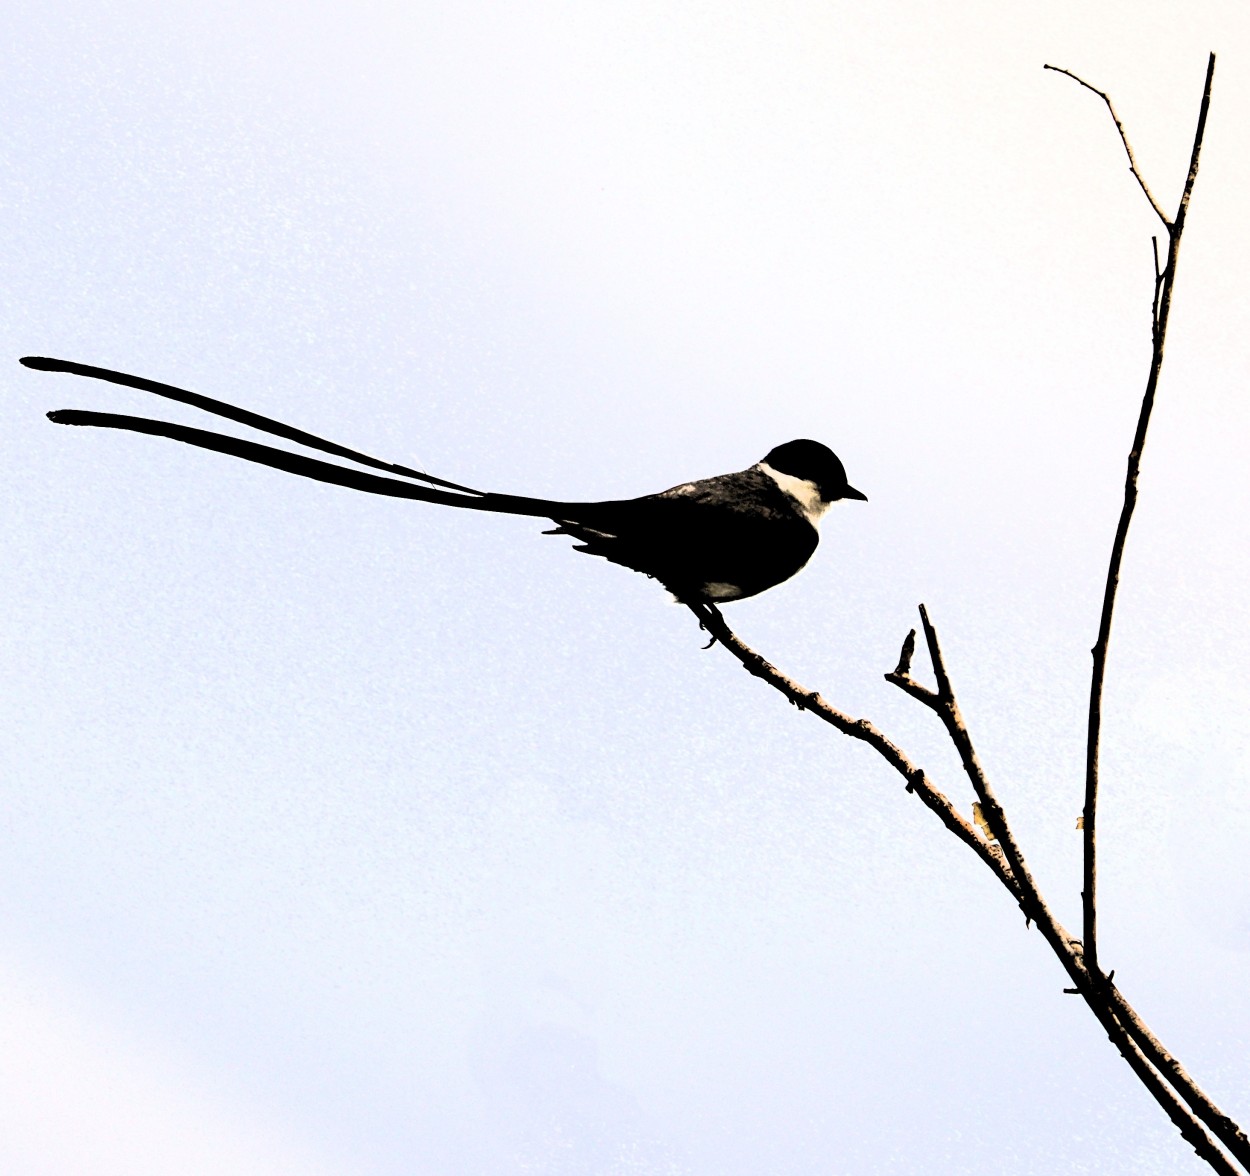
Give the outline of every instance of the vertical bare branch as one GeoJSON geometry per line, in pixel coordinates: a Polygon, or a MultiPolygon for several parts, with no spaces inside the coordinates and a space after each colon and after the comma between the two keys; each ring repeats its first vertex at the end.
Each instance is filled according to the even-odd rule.
{"type": "Polygon", "coordinates": [[[1163,360],[1165,339],[1183,227],[1196,174],[1208,114],[1215,61],[1215,54],[1210,54],[1188,174],[1175,221],[1166,219],[1137,171],[1130,145],[1107,95],[1065,70],[1058,70],[1101,96],[1108,106],[1129,156],[1133,174],[1168,231],[1168,258],[1161,273],[1156,263],[1156,284],[1152,330],[1152,359],[1133,442],[1128,459],[1123,504],[1109,560],[1098,636],[1092,651],[1093,661],[1087,731],[1086,784],[1083,814],[1084,853],[1083,872],[1083,940],[1086,966],[1095,985],[1104,982],[1098,959],[1097,930],[1097,872],[1096,851],[1099,756],[1103,690],[1115,600],[1128,531],[1136,504],[1138,475],[1163,360]]]}

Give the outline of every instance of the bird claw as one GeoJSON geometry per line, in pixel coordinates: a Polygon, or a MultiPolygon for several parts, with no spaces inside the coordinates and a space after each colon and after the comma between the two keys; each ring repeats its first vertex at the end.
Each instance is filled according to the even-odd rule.
{"type": "Polygon", "coordinates": [[[716,605],[711,603],[703,603],[698,606],[690,606],[699,620],[700,629],[711,634],[710,639],[707,644],[702,647],[703,651],[709,649],[718,643],[718,637],[710,628],[707,622],[708,616],[724,622],[716,605]]]}

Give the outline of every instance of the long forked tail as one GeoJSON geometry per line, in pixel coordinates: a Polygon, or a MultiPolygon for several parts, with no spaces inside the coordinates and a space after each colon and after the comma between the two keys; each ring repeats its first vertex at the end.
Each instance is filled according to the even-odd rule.
{"type": "Polygon", "coordinates": [[[566,503],[479,491],[406,466],[386,462],[261,415],[206,396],[147,379],[102,368],[46,357],[24,357],[19,362],[32,369],[86,376],[142,390],[201,409],[270,434],[404,478],[385,477],[235,437],[148,418],[75,409],[56,410],[47,414],[54,423],[118,429],[168,438],[197,447],[229,455],[311,479],[366,492],[469,509],[555,519],[579,513],[579,508],[593,504],[566,503]]]}

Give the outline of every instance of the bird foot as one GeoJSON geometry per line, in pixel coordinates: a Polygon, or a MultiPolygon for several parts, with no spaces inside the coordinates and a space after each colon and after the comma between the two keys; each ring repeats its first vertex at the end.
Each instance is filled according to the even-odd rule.
{"type": "Polygon", "coordinates": [[[698,605],[690,605],[691,610],[699,620],[700,629],[711,634],[709,642],[701,649],[706,650],[712,648],[718,641],[716,634],[711,631],[706,619],[710,616],[723,624],[723,619],[717,606],[711,603],[702,603],[698,605]]]}

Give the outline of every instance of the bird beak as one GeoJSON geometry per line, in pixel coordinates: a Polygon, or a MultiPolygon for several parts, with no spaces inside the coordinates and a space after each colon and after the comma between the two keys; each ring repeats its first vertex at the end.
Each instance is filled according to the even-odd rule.
{"type": "Polygon", "coordinates": [[[852,499],[862,501],[868,501],[867,496],[860,491],[848,485],[844,489],[840,498],[847,499],[852,499]]]}

